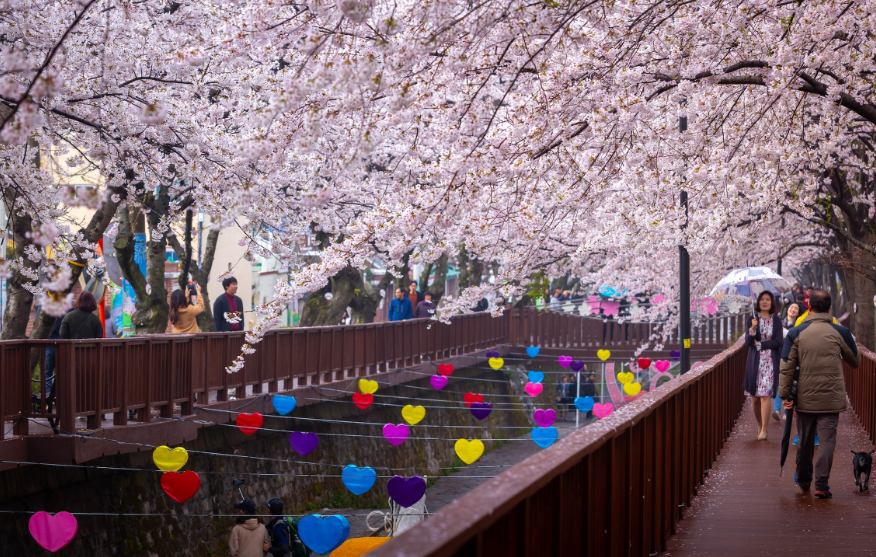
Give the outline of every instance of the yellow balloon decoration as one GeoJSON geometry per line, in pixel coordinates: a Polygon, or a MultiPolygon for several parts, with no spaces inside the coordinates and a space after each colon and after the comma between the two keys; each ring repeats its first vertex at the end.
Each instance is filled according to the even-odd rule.
{"type": "Polygon", "coordinates": [[[477,439],[473,440],[459,439],[455,444],[455,450],[460,459],[467,464],[471,464],[478,460],[484,453],[484,445],[482,441],[477,439]]]}
{"type": "Polygon", "coordinates": [[[406,405],[402,410],[402,418],[411,425],[414,425],[420,422],[425,417],[426,411],[424,407],[418,406],[406,405]]]}
{"type": "Polygon", "coordinates": [[[641,390],[641,384],[637,382],[633,383],[625,383],[623,389],[626,395],[632,396],[636,396],[641,390]]]}
{"type": "Polygon", "coordinates": [[[358,385],[361,392],[365,394],[371,394],[375,393],[378,389],[378,383],[375,381],[366,379],[362,378],[364,379],[360,379],[358,385]]]}
{"type": "Polygon", "coordinates": [[[168,446],[164,445],[156,448],[153,452],[153,460],[155,464],[160,470],[167,471],[178,471],[186,464],[188,457],[187,451],[182,446],[171,450],[168,446]]]}
{"type": "Polygon", "coordinates": [[[504,364],[504,362],[503,358],[491,358],[487,361],[492,369],[497,370],[501,368],[504,364]]]}
{"type": "Polygon", "coordinates": [[[617,375],[618,381],[623,384],[626,385],[630,383],[635,379],[635,375],[631,372],[622,372],[617,375]]]}
{"type": "Polygon", "coordinates": [[[601,349],[597,351],[597,355],[600,360],[605,361],[609,359],[611,355],[610,351],[605,349],[601,349]]]}

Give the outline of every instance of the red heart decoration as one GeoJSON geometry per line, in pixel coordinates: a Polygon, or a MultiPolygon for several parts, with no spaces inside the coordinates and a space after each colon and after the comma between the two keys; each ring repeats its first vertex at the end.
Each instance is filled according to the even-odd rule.
{"type": "Polygon", "coordinates": [[[438,371],[441,375],[450,377],[454,371],[454,366],[450,364],[440,364],[438,367],[438,371]]]}
{"type": "Polygon", "coordinates": [[[638,366],[641,370],[645,370],[649,368],[652,362],[650,358],[639,358],[637,361],[638,366]]]}
{"type": "Polygon", "coordinates": [[[368,394],[357,392],[352,395],[353,402],[359,409],[364,410],[368,408],[372,404],[374,400],[373,394],[368,394]]]}
{"type": "Polygon", "coordinates": [[[464,395],[464,403],[470,408],[475,402],[482,403],[484,400],[482,394],[474,394],[469,392],[464,395]]]}
{"type": "Polygon", "coordinates": [[[236,423],[242,432],[249,436],[253,434],[263,425],[263,416],[258,413],[249,414],[245,413],[240,413],[236,419],[236,423]]]}
{"type": "Polygon", "coordinates": [[[179,503],[183,503],[192,497],[199,489],[201,483],[199,475],[193,471],[177,472],[168,471],[163,474],[161,480],[161,484],[163,489],[168,496],[179,503]]]}

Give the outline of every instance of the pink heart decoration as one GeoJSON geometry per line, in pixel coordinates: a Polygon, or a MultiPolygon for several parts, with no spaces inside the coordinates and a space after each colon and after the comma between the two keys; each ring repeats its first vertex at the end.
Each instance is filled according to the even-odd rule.
{"type": "Polygon", "coordinates": [[[398,446],[408,439],[410,431],[407,425],[403,424],[396,425],[389,423],[383,427],[383,433],[388,442],[394,446],[398,446]]]}
{"type": "Polygon", "coordinates": [[[525,385],[526,392],[530,396],[535,397],[539,395],[543,390],[543,385],[540,383],[534,383],[530,382],[525,385]]]}
{"type": "Polygon", "coordinates": [[[554,409],[549,409],[545,410],[541,409],[537,409],[534,413],[534,420],[536,424],[543,428],[549,427],[553,425],[556,419],[556,413],[554,409]]]}
{"type": "Polygon", "coordinates": [[[435,375],[430,378],[430,382],[434,389],[439,390],[443,389],[448,383],[448,379],[447,376],[441,375],[435,375]]]}
{"type": "Polygon", "coordinates": [[[564,368],[568,368],[573,360],[572,357],[568,356],[560,356],[558,359],[559,365],[564,368]]]}
{"type": "Polygon", "coordinates": [[[593,413],[597,418],[602,419],[608,416],[614,412],[614,406],[610,403],[602,404],[596,403],[593,408],[593,413]]]}
{"type": "Polygon", "coordinates": [[[59,512],[53,516],[46,512],[40,510],[31,517],[28,524],[30,533],[39,545],[50,552],[55,552],[63,548],[72,541],[78,530],[78,523],[74,516],[66,512],[59,512]]]}
{"type": "Polygon", "coordinates": [[[656,370],[660,372],[665,372],[669,369],[670,365],[670,362],[666,360],[659,360],[654,363],[656,370]]]}

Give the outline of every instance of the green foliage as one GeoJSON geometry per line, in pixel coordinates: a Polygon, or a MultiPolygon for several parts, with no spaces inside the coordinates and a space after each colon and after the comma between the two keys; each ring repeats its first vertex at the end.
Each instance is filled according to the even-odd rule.
{"type": "Polygon", "coordinates": [[[526,295],[534,300],[536,299],[543,298],[545,291],[549,289],[550,285],[550,281],[544,270],[540,270],[532,275],[531,280],[527,288],[526,295]]]}

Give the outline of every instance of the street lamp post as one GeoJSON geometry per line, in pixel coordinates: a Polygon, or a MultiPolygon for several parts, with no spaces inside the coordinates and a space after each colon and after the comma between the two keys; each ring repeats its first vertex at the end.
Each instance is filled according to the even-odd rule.
{"type": "MultiPolygon", "coordinates": [[[[679,300],[680,310],[679,336],[681,341],[680,360],[680,373],[683,374],[690,370],[691,325],[690,318],[690,263],[689,254],[683,243],[679,243],[679,278],[680,296],[679,300]]],[[[688,213],[688,196],[686,190],[682,190],[680,194],[680,202],[685,212],[685,219],[682,225],[682,230],[686,230],[688,213]]],[[[684,133],[687,129],[687,117],[679,117],[679,130],[684,133]]]]}

